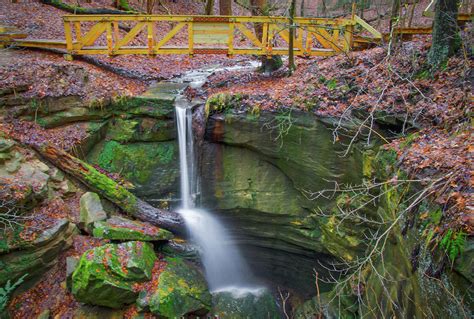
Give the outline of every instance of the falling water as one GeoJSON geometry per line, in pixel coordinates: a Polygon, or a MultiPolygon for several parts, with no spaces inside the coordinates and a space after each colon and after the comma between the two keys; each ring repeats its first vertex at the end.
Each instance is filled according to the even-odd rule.
{"type": "Polygon", "coordinates": [[[190,109],[186,107],[185,103],[178,102],[176,107],[180,161],[181,181],[181,191],[182,207],[179,211],[185,221],[192,240],[199,246],[200,250],[201,259],[205,269],[207,279],[211,290],[214,291],[230,289],[251,289],[250,271],[246,264],[222,223],[208,212],[194,207],[193,193],[192,193],[195,182],[194,171],[195,164],[193,152],[192,127],[192,114],[190,109]]]}

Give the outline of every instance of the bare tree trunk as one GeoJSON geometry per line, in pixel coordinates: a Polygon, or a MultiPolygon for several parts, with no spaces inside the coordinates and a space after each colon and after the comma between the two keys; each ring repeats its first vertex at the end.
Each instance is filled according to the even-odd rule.
{"type": "Polygon", "coordinates": [[[153,9],[155,4],[155,0],[147,0],[146,3],[146,10],[147,14],[151,14],[153,13],[153,9]]]}
{"type": "Polygon", "coordinates": [[[219,5],[220,15],[224,15],[231,16],[232,14],[232,1],[230,0],[219,0],[219,5]]]}
{"type": "Polygon", "coordinates": [[[303,17],[305,16],[305,0],[301,0],[300,9],[300,16],[303,17]]]}
{"type": "Polygon", "coordinates": [[[291,75],[294,71],[296,69],[294,53],[294,40],[295,34],[294,21],[296,6],[296,0],[291,0],[289,14],[289,54],[288,65],[289,75],[291,75]]]}
{"type": "Polygon", "coordinates": [[[442,64],[446,62],[449,57],[455,53],[459,46],[459,38],[457,22],[458,10],[458,0],[437,0],[435,7],[435,16],[433,24],[432,45],[428,55],[428,62],[434,70],[435,69],[439,68],[442,64]]]}
{"type": "Polygon", "coordinates": [[[208,0],[206,1],[205,14],[208,15],[213,15],[214,13],[214,0],[208,0]]]}

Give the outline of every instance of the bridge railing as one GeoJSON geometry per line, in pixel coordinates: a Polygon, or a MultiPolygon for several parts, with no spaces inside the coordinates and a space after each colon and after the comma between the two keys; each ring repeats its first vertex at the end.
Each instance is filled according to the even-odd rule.
{"type": "MultiPolygon", "coordinates": [[[[63,17],[67,52],[72,55],[95,54],[106,54],[111,56],[125,54],[145,54],[153,56],[159,54],[226,54],[230,56],[241,54],[258,55],[262,56],[285,55],[289,54],[289,19],[285,17],[208,16],[171,16],[149,15],[67,15],[63,17]]],[[[298,56],[327,56],[349,51],[352,43],[354,25],[358,23],[355,19],[295,18],[292,26],[295,30],[294,53],[298,56]]]]}

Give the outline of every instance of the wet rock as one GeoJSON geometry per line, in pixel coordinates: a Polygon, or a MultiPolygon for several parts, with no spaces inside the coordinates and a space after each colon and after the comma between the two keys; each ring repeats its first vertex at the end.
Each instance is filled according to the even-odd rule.
{"type": "Polygon", "coordinates": [[[156,257],[151,244],[133,241],[120,244],[109,244],[86,251],[82,256],[77,267],[72,276],[72,292],[76,299],[87,304],[104,306],[112,308],[120,308],[125,305],[133,303],[137,299],[138,292],[134,290],[134,285],[151,279],[151,273],[156,257]]]}
{"type": "Polygon", "coordinates": [[[280,318],[282,317],[276,302],[270,292],[263,288],[257,289],[250,291],[240,290],[238,287],[232,290],[213,293],[213,300],[212,315],[218,318],[246,319],[251,318],[280,318]]]}
{"type": "Polygon", "coordinates": [[[93,223],[99,221],[107,219],[107,215],[103,208],[101,203],[100,198],[96,193],[91,192],[87,192],[81,196],[80,203],[80,222],[79,226],[85,230],[91,231],[90,230],[93,223]]]}
{"type": "Polygon", "coordinates": [[[70,247],[72,243],[72,238],[77,232],[75,225],[66,220],[59,220],[53,227],[46,230],[42,233],[33,241],[18,241],[11,245],[9,245],[5,238],[0,238],[0,286],[3,286],[9,279],[13,281],[28,272],[29,278],[41,274],[57,262],[57,257],[60,252],[70,247]]]}
{"type": "Polygon", "coordinates": [[[173,238],[173,234],[171,232],[143,222],[135,221],[122,217],[114,216],[105,221],[98,221],[93,224],[93,236],[95,237],[116,240],[127,241],[131,240],[146,241],[165,241],[173,238]]]}
{"type": "Polygon", "coordinates": [[[190,265],[180,258],[166,258],[167,266],[162,272],[159,277],[158,285],[154,291],[142,291],[137,301],[137,305],[143,309],[149,309],[153,314],[167,318],[180,318],[185,315],[189,314],[202,315],[206,314],[211,309],[211,297],[205,280],[203,276],[195,267],[190,265]]]}

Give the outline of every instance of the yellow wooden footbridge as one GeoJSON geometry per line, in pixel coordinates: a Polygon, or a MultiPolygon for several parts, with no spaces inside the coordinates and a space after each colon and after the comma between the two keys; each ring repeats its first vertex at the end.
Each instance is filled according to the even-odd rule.
{"type": "MultiPolygon", "coordinates": [[[[380,43],[385,36],[355,14],[355,9],[349,18],[314,18],[298,17],[291,20],[286,17],[246,16],[176,16],[154,15],[67,15],[63,16],[65,40],[28,39],[27,35],[10,28],[0,26],[0,46],[6,46],[53,49],[62,49],[66,54],[66,58],[71,59],[76,55],[94,55],[98,54],[113,56],[131,54],[140,54],[152,56],[164,54],[186,54],[191,56],[199,54],[252,55],[264,56],[289,55],[290,28],[294,30],[293,51],[295,56],[309,57],[314,56],[329,56],[349,51],[358,47],[363,47],[370,43],[380,43]]],[[[422,34],[431,32],[431,28],[400,28],[394,31],[400,34],[422,34]]]]}

